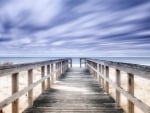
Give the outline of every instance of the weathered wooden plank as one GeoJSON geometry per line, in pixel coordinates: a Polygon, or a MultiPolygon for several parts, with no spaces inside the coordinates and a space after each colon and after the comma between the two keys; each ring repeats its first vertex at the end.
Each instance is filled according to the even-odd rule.
{"type": "MultiPolygon", "coordinates": [[[[50,88],[51,87],[50,78],[50,76],[47,80],[47,88],[50,88]]],[[[50,75],[50,65],[47,65],[47,76],[50,75]]]]}
{"type": "MultiPolygon", "coordinates": [[[[33,103],[33,89],[32,89],[28,91],[28,107],[31,107],[33,103]]],[[[33,82],[33,70],[31,69],[29,70],[28,71],[28,86],[30,86],[33,82]]]]}
{"type": "Polygon", "coordinates": [[[72,59],[70,59],[70,68],[72,68],[72,59]]]}
{"type": "MultiPolygon", "coordinates": [[[[97,79],[99,82],[100,77],[98,72],[97,75],[97,79]]],[[[99,64],[97,64],[97,70],[99,70],[99,64]]]]}
{"type": "MultiPolygon", "coordinates": [[[[41,69],[41,77],[42,79],[45,75],[45,66],[42,66],[41,69]]],[[[42,88],[41,92],[44,92],[45,88],[45,82],[44,80],[41,84],[41,90],[42,88]]]]}
{"type": "MultiPolygon", "coordinates": [[[[16,73],[12,74],[12,94],[16,93],[17,91],[18,93],[19,85],[19,78],[18,77],[19,73],[16,73]]],[[[19,113],[19,100],[17,99],[13,101],[12,104],[12,113],[19,113]]]]}
{"type": "Polygon", "coordinates": [[[51,77],[51,82],[53,85],[54,81],[54,72],[53,74],[54,70],[54,64],[51,64],[51,74],[52,72],[51,77]]]}
{"type": "MultiPolygon", "coordinates": [[[[102,78],[99,74],[99,82],[102,87],[102,78]]],[[[98,72],[101,73],[101,64],[99,64],[99,67],[98,72]]],[[[87,62],[87,64],[88,64],[88,63],[87,62]]],[[[87,67],[88,67],[88,66],[87,65],[87,67]]]]}
{"type": "Polygon", "coordinates": [[[63,62],[61,62],[60,67],[61,71],[60,74],[63,74],[63,62]]]}
{"type": "Polygon", "coordinates": [[[80,57],[80,69],[82,65],[81,64],[82,59],[80,57]]]}
{"type": "MultiPolygon", "coordinates": [[[[102,78],[102,85],[103,89],[105,89],[104,80],[104,78],[102,78]]],[[[102,70],[101,74],[105,75],[104,74],[104,65],[101,66],[102,70]]]]}
{"type": "MultiPolygon", "coordinates": [[[[118,86],[119,88],[121,84],[120,75],[120,70],[117,70],[116,68],[116,83],[118,86]]],[[[117,106],[120,106],[120,93],[117,89],[116,91],[116,102],[117,106]]]]}
{"type": "Polygon", "coordinates": [[[17,64],[10,66],[8,66],[0,67],[0,77],[3,76],[8,75],[13,73],[17,73],[21,71],[27,71],[27,70],[41,67],[47,65],[60,62],[63,61],[68,61],[68,59],[60,59],[56,60],[51,60],[40,62],[31,63],[17,64]]]}
{"type": "MultiPolygon", "coordinates": [[[[134,75],[129,73],[128,74],[128,92],[134,96],[134,75]]],[[[128,102],[128,113],[134,113],[134,106],[133,101],[132,103],[129,99],[128,102]]]]}
{"type": "Polygon", "coordinates": [[[28,109],[23,113],[34,113],[38,112],[47,113],[51,112],[54,113],[60,112],[67,113],[65,112],[72,113],[78,113],[82,112],[87,113],[93,112],[91,113],[123,113],[123,110],[122,112],[121,108],[115,106],[114,102],[115,102],[110,96],[109,94],[105,93],[104,92],[99,86],[98,82],[93,79],[91,75],[82,68],[83,69],[77,68],[72,68],[67,71],[65,75],[65,76],[59,79],[59,82],[58,82],[54,85],[52,89],[49,89],[40,95],[39,98],[36,99],[34,103],[34,107],[28,109]]]}
{"type": "MultiPolygon", "coordinates": [[[[108,66],[104,67],[106,68],[106,72],[105,75],[106,73],[106,78],[110,79],[109,78],[109,67],[108,66]]],[[[106,92],[109,93],[109,84],[106,80],[106,82],[105,85],[106,83],[105,88],[106,92]]]]}

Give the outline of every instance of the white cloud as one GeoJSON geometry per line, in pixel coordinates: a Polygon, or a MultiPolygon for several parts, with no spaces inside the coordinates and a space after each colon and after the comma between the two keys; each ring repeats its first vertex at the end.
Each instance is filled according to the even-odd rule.
{"type": "Polygon", "coordinates": [[[65,41],[54,41],[56,42],[52,42],[51,45],[54,46],[58,46],[62,45],[66,43],[65,41]]]}
{"type": "Polygon", "coordinates": [[[139,31],[133,35],[138,36],[149,35],[150,38],[150,30],[145,30],[143,31],[139,31]]]}
{"type": "Polygon", "coordinates": [[[79,39],[75,39],[71,40],[73,44],[74,43],[81,44],[86,44],[94,42],[96,42],[95,38],[90,37],[92,38],[87,38],[79,39]]]}
{"type": "Polygon", "coordinates": [[[18,41],[22,44],[30,44],[32,41],[32,39],[27,37],[25,38],[23,38],[18,41]]]}
{"type": "Polygon", "coordinates": [[[148,43],[150,39],[142,37],[145,35],[150,35],[148,23],[146,20],[149,16],[149,6],[150,2],[141,5],[131,6],[124,9],[124,10],[115,8],[125,4],[116,4],[115,3],[116,7],[111,7],[115,2],[111,0],[107,1],[97,0],[86,0],[86,2],[76,5],[74,3],[67,4],[66,0],[12,0],[0,7],[0,30],[2,39],[0,40],[1,48],[0,47],[1,54],[24,54],[26,51],[29,55],[34,53],[40,55],[42,50],[42,55],[63,55],[70,56],[70,54],[76,56],[92,56],[108,56],[121,55],[119,56],[128,55],[140,55],[140,53],[147,55],[150,55],[149,50],[150,45],[148,43]],[[4,38],[12,40],[7,41],[3,41],[4,38]],[[69,6],[70,4],[71,4],[71,8],[69,10],[69,6]],[[93,46],[89,44],[94,43],[93,46]],[[144,47],[146,49],[143,51],[144,47]]]}

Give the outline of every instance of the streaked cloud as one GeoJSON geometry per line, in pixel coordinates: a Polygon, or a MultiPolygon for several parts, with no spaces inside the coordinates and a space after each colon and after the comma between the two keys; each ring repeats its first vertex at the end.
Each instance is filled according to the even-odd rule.
{"type": "Polygon", "coordinates": [[[32,56],[40,56],[41,52],[45,56],[150,56],[150,17],[149,13],[150,9],[150,0],[128,0],[124,1],[120,0],[109,0],[105,1],[101,0],[74,0],[76,1],[68,0],[20,0],[2,0],[0,4],[0,55],[3,56],[7,55],[12,56],[18,55],[25,56],[23,55],[32,56]]]}

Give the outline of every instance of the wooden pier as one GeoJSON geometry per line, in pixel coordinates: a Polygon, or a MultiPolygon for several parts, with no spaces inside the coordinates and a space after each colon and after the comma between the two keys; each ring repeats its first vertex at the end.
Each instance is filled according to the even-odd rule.
{"type": "Polygon", "coordinates": [[[51,88],[47,90],[41,95],[39,97],[34,103],[32,107],[26,110],[24,113],[50,113],[48,112],[57,113],[104,113],[123,113],[123,112],[120,107],[117,107],[114,100],[100,88],[100,87],[97,81],[95,81],[91,75],[85,69],[75,68],[71,68],[73,69],[69,69],[55,85],[51,88]]]}
{"type": "Polygon", "coordinates": [[[22,113],[75,113],[79,112],[88,113],[125,113],[121,107],[121,93],[128,99],[128,109],[127,113],[135,113],[134,106],[136,106],[140,109],[145,113],[150,113],[150,107],[145,103],[136,97],[134,95],[134,75],[144,78],[148,80],[150,79],[150,66],[144,66],[140,65],[123,63],[107,61],[99,60],[95,59],[83,58],[80,59],[80,68],[76,68],[72,67],[72,61],[71,57],[66,59],[62,59],[40,62],[24,64],[20,64],[6,67],[0,68],[0,77],[2,76],[11,75],[12,79],[12,96],[9,97],[0,102],[0,113],[3,113],[3,108],[12,103],[12,113],[19,113],[18,106],[19,108],[19,97],[20,97],[28,92],[28,108],[22,113]],[[18,90],[19,84],[18,85],[19,77],[19,72],[26,71],[28,72],[28,86],[20,91],[18,90]],[[121,75],[121,71],[127,72],[128,79],[127,83],[128,85],[128,89],[127,91],[122,88],[120,82],[121,75]],[[33,88],[39,84],[41,84],[41,95],[35,100],[33,100],[33,88]],[[33,83],[33,77],[34,75],[33,70],[40,67],[41,69],[41,79],[33,83]],[[110,79],[110,68],[115,69],[116,75],[115,82],[110,79]],[[112,98],[109,93],[110,86],[116,89],[115,98],[112,98]],[[81,65],[84,64],[84,67],[81,65]],[[44,84],[47,83],[47,86],[44,84]]]}

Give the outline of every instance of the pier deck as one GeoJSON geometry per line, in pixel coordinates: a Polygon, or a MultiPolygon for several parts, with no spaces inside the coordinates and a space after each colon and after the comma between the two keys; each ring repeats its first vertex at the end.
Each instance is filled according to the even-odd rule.
{"type": "Polygon", "coordinates": [[[115,102],[109,94],[105,93],[98,83],[92,76],[89,72],[84,69],[86,68],[70,68],[60,79],[56,81],[54,85],[41,94],[34,102],[33,106],[24,111],[24,113],[78,113],[123,113],[122,109],[121,108],[116,106],[115,102]]]}

